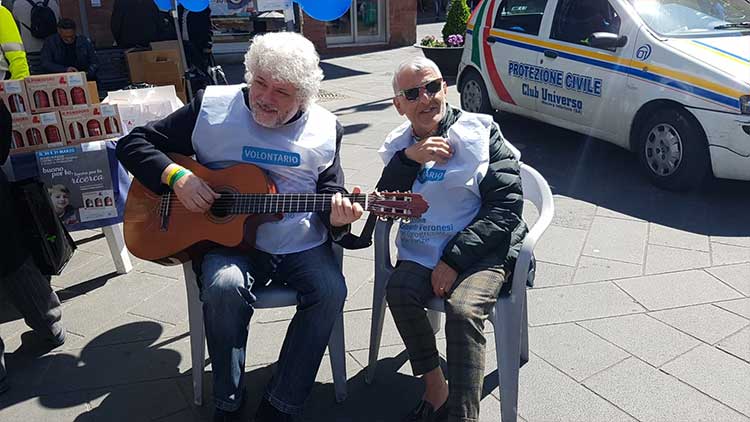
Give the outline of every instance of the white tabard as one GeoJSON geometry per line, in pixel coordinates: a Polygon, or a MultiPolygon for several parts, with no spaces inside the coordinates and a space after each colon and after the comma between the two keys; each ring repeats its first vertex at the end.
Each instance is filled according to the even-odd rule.
{"type": "MultiPolygon", "coordinates": [[[[432,270],[439,261],[446,246],[456,233],[462,230],[474,219],[481,205],[479,186],[487,171],[489,163],[489,147],[490,133],[493,123],[491,117],[462,111],[461,117],[447,131],[447,140],[454,152],[453,157],[444,164],[429,162],[422,166],[412,188],[413,193],[420,193],[429,204],[429,209],[421,218],[412,220],[409,224],[401,224],[396,241],[399,260],[407,260],[416,262],[432,270]]],[[[406,122],[389,134],[379,152],[386,165],[399,150],[410,147],[415,141],[413,137],[411,124],[406,122]]]]}

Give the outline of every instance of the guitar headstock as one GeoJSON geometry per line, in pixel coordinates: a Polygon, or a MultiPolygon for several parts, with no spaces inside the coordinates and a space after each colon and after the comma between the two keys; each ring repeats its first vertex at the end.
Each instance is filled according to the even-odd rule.
{"type": "Polygon", "coordinates": [[[368,210],[383,219],[395,219],[407,222],[413,218],[419,218],[429,209],[429,205],[420,194],[405,192],[374,192],[368,196],[368,210]]]}

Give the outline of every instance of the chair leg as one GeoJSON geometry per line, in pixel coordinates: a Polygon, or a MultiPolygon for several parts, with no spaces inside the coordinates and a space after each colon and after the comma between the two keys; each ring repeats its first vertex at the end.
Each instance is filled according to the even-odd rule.
{"type": "Polygon", "coordinates": [[[199,290],[196,279],[191,267],[191,263],[187,263],[185,272],[188,301],[188,314],[191,348],[192,370],[192,379],[194,394],[194,403],[198,406],[202,406],[203,396],[203,377],[205,357],[205,327],[204,329],[202,306],[199,297],[199,290]]]}
{"type": "Polygon", "coordinates": [[[373,303],[371,322],[371,328],[370,343],[368,363],[365,380],[367,384],[371,384],[374,380],[375,376],[384,322],[386,304],[385,297],[385,288],[379,288],[376,282],[376,287],[374,288],[373,303]]]}
{"type": "Polygon", "coordinates": [[[521,330],[520,326],[522,318],[520,304],[516,304],[509,298],[499,299],[496,305],[495,312],[496,319],[495,330],[496,351],[498,366],[501,403],[501,422],[517,422],[517,415],[519,368],[519,358],[521,351],[521,330]]]}
{"type": "Polygon", "coordinates": [[[428,315],[428,319],[431,325],[433,330],[433,334],[437,334],[441,330],[442,326],[442,313],[438,311],[432,310],[427,310],[428,315]]]}
{"type": "Polygon", "coordinates": [[[523,294],[523,309],[521,325],[521,350],[520,365],[521,367],[529,361],[529,353],[528,330],[528,305],[526,291],[523,294]]]}
{"type": "Polygon", "coordinates": [[[331,364],[336,400],[339,404],[347,399],[347,384],[346,361],[343,312],[342,312],[336,322],[332,331],[328,346],[331,364]]]}

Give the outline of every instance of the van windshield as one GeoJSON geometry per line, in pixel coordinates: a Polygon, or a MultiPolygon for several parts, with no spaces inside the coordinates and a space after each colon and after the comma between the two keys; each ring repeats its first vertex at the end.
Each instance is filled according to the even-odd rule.
{"type": "Polygon", "coordinates": [[[742,31],[750,34],[750,0],[629,0],[637,12],[648,26],[657,33],[670,36],[679,35],[694,35],[719,32],[742,31]]]}

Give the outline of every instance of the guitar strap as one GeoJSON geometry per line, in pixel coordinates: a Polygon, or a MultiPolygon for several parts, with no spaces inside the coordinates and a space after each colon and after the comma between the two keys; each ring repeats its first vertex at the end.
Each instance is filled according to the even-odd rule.
{"type": "Polygon", "coordinates": [[[335,242],[345,249],[355,250],[369,247],[372,243],[372,237],[376,222],[378,217],[374,213],[370,213],[366,221],[364,228],[359,236],[349,233],[345,234],[341,239],[335,242]]]}

